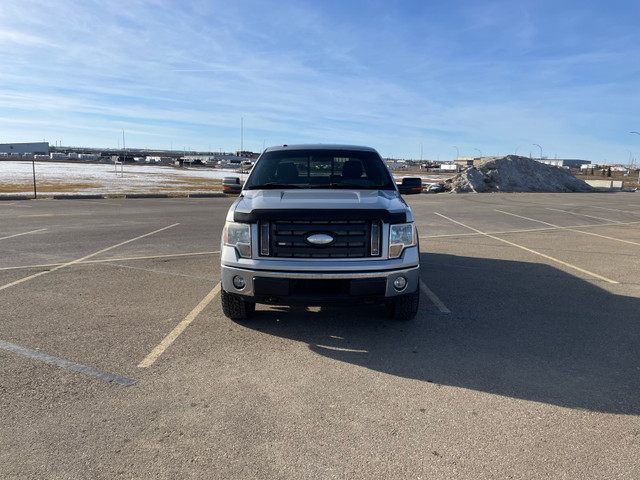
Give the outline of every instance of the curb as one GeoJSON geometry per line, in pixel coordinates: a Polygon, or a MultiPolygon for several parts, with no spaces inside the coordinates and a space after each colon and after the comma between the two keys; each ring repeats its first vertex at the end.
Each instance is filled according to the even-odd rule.
{"type": "Polygon", "coordinates": [[[200,194],[188,194],[187,197],[190,198],[222,198],[227,196],[223,193],[202,193],[200,194]]]}
{"type": "MultiPolygon", "coordinates": [[[[124,198],[131,199],[156,198],[224,198],[229,196],[221,192],[216,193],[197,193],[191,194],[187,193],[157,194],[78,194],[60,195],[38,194],[37,199],[71,200],[74,199],[120,199],[124,198]]],[[[13,196],[0,194],[0,201],[31,200],[35,198],[31,196],[13,196]]]]}
{"type": "Polygon", "coordinates": [[[169,194],[126,194],[125,193],[124,198],[136,199],[134,198],[169,198],[169,194]]]}
{"type": "Polygon", "coordinates": [[[73,199],[100,199],[105,198],[101,195],[77,195],[73,194],[75,195],[54,195],[52,198],[56,200],[73,199]]]}

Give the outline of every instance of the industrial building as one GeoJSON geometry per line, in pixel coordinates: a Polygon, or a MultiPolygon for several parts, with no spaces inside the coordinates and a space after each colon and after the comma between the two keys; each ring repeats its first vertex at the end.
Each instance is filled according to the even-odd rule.
{"type": "MultiPolygon", "coordinates": [[[[590,165],[592,161],[576,159],[553,159],[541,158],[543,159],[533,158],[535,160],[541,163],[559,167],[574,168],[579,168],[583,165],[590,165]]],[[[502,157],[493,156],[491,157],[470,157],[458,157],[454,163],[464,166],[472,166],[483,160],[497,159],[502,157]]]]}
{"type": "Polygon", "coordinates": [[[575,159],[549,159],[543,158],[542,160],[536,159],[538,161],[542,163],[556,166],[560,167],[579,168],[583,165],[590,165],[591,161],[575,159]]]}
{"type": "Polygon", "coordinates": [[[8,156],[21,157],[25,154],[40,155],[50,155],[49,146],[48,142],[37,142],[33,143],[16,143],[0,144],[0,153],[4,153],[8,156]]]}

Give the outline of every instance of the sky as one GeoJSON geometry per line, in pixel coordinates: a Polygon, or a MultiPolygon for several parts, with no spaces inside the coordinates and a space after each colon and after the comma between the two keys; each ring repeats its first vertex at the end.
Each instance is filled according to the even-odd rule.
{"type": "Polygon", "coordinates": [[[449,161],[461,156],[518,154],[625,164],[640,157],[640,128],[640,3],[636,0],[385,0],[233,0],[44,0],[1,0],[0,5],[0,143],[48,141],[52,145],[111,148],[142,148],[200,151],[260,150],[271,145],[307,143],[340,143],[372,146],[384,157],[449,161]]]}

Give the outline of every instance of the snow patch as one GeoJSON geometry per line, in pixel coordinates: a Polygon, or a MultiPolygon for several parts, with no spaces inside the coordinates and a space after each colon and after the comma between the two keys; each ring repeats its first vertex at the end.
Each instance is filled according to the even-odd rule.
{"type": "MultiPolygon", "coordinates": [[[[163,190],[167,192],[179,192],[183,189],[192,193],[203,193],[211,191],[211,187],[207,188],[206,180],[222,179],[227,176],[238,176],[246,178],[237,172],[205,168],[178,168],[165,166],[126,164],[122,170],[121,165],[50,162],[35,162],[36,184],[49,185],[59,185],[61,189],[66,185],[77,184],[78,188],[71,193],[67,188],[60,191],[52,191],[49,187],[44,193],[48,195],[69,194],[117,194],[158,192],[163,190]]],[[[0,195],[5,194],[2,185],[24,185],[25,192],[12,191],[10,195],[26,195],[33,194],[33,167],[31,161],[0,161],[0,195]]]]}

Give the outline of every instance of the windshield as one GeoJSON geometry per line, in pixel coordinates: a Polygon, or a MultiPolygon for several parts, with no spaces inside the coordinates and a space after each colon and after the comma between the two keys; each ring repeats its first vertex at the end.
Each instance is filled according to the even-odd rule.
{"type": "Polygon", "coordinates": [[[245,189],[292,188],[342,188],[395,190],[395,185],[389,172],[379,155],[375,152],[351,150],[293,150],[265,152],[260,158],[253,169],[245,185],[245,189]]]}

